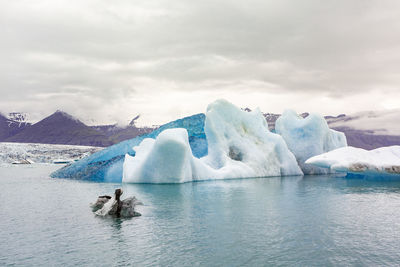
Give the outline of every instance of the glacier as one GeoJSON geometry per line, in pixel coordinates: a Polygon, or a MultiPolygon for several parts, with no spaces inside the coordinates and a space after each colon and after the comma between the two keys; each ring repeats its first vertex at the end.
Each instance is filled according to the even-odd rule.
{"type": "Polygon", "coordinates": [[[174,128],[182,128],[186,129],[188,133],[189,143],[191,147],[193,155],[196,157],[202,157],[208,154],[207,142],[204,131],[205,114],[197,114],[191,116],[176,120],[163,125],[157,129],[150,133],[127,140],[104,149],[87,157],[82,159],[79,161],[66,166],[52,173],[50,177],[57,178],[63,178],[78,179],[101,182],[121,182],[123,173],[123,165],[126,153],[127,154],[135,157],[135,152],[132,148],[140,144],[145,138],[156,138],[163,130],[174,128]]]}
{"type": "Polygon", "coordinates": [[[27,160],[27,161],[37,163],[53,163],[54,160],[60,159],[68,161],[72,161],[77,160],[94,153],[104,148],[100,147],[80,146],[72,145],[44,144],[30,143],[16,143],[0,142],[0,165],[27,160]]]}
{"type": "Polygon", "coordinates": [[[335,171],[316,166],[305,164],[305,161],[313,156],[319,155],[341,147],[347,147],[347,141],[344,133],[330,129],[325,119],[320,114],[310,114],[304,119],[292,110],[287,110],[276,120],[275,127],[276,133],[282,136],[290,150],[295,156],[304,174],[326,174],[335,171]]]}
{"type": "Polygon", "coordinates": [[[383,147],[372,150],[366,150],[349,146],[341,148],[319,155],[309,158],[305,163],[320,167],[327,168],[334,171],[352,173],[352,174],[375,175],[391,175],[400,176],[400,146],[395,146],[383,147]]]}
{"type": "Polygon", "coordinates": [[[134,183],[177,183],[213,179],[242,178],[272,176],[299,175],[303,174],[293,154],[288,148],[282,137],[269,131],[267,123],[260,110],[249,112],[244,111],[225,100],[217,100],[208,106],[205,119],[204,130],[208,146],[208,155],[201,158],[193,157],[186,129],[170,129],[160,133],[156,139],[144,139],[139,146],[135,146],[136,156],[126,155],[123,167],[123,182],[134,183]]]}

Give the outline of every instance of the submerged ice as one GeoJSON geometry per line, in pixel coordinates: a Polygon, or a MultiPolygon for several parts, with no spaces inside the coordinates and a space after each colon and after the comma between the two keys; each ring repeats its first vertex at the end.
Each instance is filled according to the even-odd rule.
{"type": "Polygon", "coordinates": [[[328,124],[322,116],[317,114],[311,114],[305,118],[300,117],[297,113],[292,110],[286,110],[277,120],[275,124],[276,133],[282,136],[290,150],[295,156],[304,174],[326,174],[330,170],[306,164],[305,161],[309,158],[338,148],[347,146],[347,142],[344,133],[329,129],[328,124]]]}
{"type": "Polygon", "coordinates": [[[138,146],[134,148],[137,156],[126,155],[124,165],[123,182],[147,183],[175,183],[211,179],[240,178],[289,175],[303,175],[294,156],[289,150],[282,137],[276,134],[269,132],[267,123],[260,111],[246,112],[223,100],[218,100],[208,106],[204,128],[208,144],[208,155],[199,159],[193,156],[188,140],[188,135],[185,129],[175,129],[165,130],[155,139],[146,139],[138,146]]]}
{"type": "Polygon", "coordinates": [[[319,167],[328,168],[334,171],[345,172],[359,174],[371,174],[400,175],[400,146],[391,146],[389,147],[384,147],[368,151],[360,148],[350,147],[344,147],[316,156],[312,157],[306,161],[307,164],[311,164],[319,167]]]}

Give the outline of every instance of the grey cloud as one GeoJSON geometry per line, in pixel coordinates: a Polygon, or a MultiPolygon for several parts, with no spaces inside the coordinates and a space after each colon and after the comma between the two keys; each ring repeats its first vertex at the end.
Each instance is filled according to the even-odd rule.
{"type": "MultiPolygon", "coordinates": [[[[128,114],[148,108],[149,113],[166,104],[157,97],[145,105],[142,99],[150,100],[154,96],[169,93],[173,95],[183,91],[190,98],[213,89],[224,96],[224,92],[237,99],[245,91],[257,94],[280,95],[290,94],[295,96],[332,99],[332,103],[352,101],[359,96],[364,102],[359,109],[375,109],[365,98],[367,93],[381,94],[380,99],[400,97],[400,93],[397,86],[400,82],[398,71],[400,67],[400,3],[396,1],[369,1],[359,0],[319,1],[315,0],[297,1],[284,0],[280,1],[189,1],[177,0],[119,1],[111,3],[107,1],[16,1],[0,1],[0,26],[3,30],[0,39],[0,95],[0,110],[7,111],[12,108],[23,108],[34,111],[39,101],[48,101],[41,107],[43,113],[48,113],[54,108],[70,109],[82,116],[95,115],[100,118],[121,116],[121,104],[128,114]]],[[[321,112],[328,111],[321,106],[321,112]]]]}

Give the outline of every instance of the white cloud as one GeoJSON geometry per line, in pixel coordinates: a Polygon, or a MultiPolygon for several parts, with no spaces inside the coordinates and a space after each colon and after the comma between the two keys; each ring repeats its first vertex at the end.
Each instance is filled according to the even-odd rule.
{"type": "Polygon", "coordinates": [[[345,121],[340,121],[330,124],[333,127],[347,127],[360,130],[369,130],[373,131],[373,134],[380,135],[400,135],[400,125],[398,121],[400,117],[400,109],[394,109],[396,110],[391,110],[360,112],[353,114],[349,117],[352,119],[345,121]]]}
{"type": "Polygon", "coordinates": [[[246,3],[232,0],[218,1],[155,0],[139,1],[68,1],[54,0],[16,1],[0,1],[0,26],[3,30],[0,40],[0,112],[25,111],[34,114],[36,118],[47,115],[58,109],[64,110],[84,120],[91,118],[103,123],[128,121],[139,112],[143,124],[159,124],[182,116],[205,111],[207,104],[217,98],[226,98],[243,107],[259,107],[266,112],[280,112],[288,106],[301,111],[316,111],[325,114],[353,113],[362,110],[400,108],[398,84],[400,84],[400,35],[394,34],[400,30],[400,1],[384,1],[344,0],[323,2],[315,0],[297,1],[271,1],[251,0],[246,3]]]}

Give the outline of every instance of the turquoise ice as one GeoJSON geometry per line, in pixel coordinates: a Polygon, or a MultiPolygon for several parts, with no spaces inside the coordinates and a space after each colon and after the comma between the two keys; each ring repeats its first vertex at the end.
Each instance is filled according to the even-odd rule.
{"type": "Polygon", "coordinates": [[[70,165],[68,165],[54,172],[51,176],[55,178],[66,178],[105,182],[122,182],[123,161],[124,163],[125,153],[134,156],[135,152],[132,148],[139,145],[144,138],[155,138],[163,131],[167,129],[178,128],[185,128],[188,132],[189,142],[193,155],[199,158],[208,154],[208,150],[206,138],[204,131],[205,114],[197,114],[192,116],[186,117],[163,125],[151,133],[118,143],[70,165]]]}

